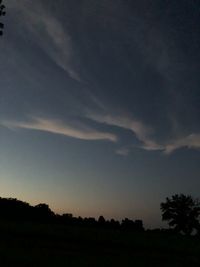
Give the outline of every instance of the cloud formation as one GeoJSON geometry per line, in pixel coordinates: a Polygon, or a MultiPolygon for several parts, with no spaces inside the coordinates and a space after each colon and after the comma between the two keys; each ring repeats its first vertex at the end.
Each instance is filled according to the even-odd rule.
{"type": "Polygon", "coordinates": [[[120,115],[106,115],[87,113],[87,117],[97,122],[106,124],[108,125],[115,126],[132,131],[135,135],[138,140],[142,142],[142,143],[141,147],[146,150],[162,150],[163,148],[162,146],[153,141],[150,137],[150,136],[153,132],[153,128],[148,127],[138,120],[126,116],[120,115]]]}
{"type": "Polygon", "coordinates": [[[196,149],[200,149],[200,134],[191,134],[187,136],[182,138],[177,139],[170,143],[166,145],[165,146],[165,150],[164,150],[166,154],[169,154],[178,149],[183,148],[196,149]]]}
{"type": "Polygon", "coordinates": [[[115,151],[116,153],[117,154],[123,156],[128,156],[130,152],[130,149],[128,148],[122,148],[124,147],[120,148],[115,151]]]}
{"type": "MultiPolygon", "coordinates": [[[[161,151],[166,154],[170,154],[177,150],[182,148],[195,149],[200,149],[200,134],[196,133],[191,134],[187,136],[179,138],[175,138],[166,142],[158,142],[152,138],[154,131],[151,127],[146,126],[143,122],[140,121],[127,116],[121,115],[100,114],[96,114],[88,111],[87,117],[97,122],[106,124],[112,126],[116,126],[128,130],[132,131],[137,139],[141,142],[140,148],[149,151],[161,151]]],[[[129,148],[121,148],[115,151],[120,155],[127,156],[130,152],[131,144],[129,148]]]]}
{"type": "Polygon", "coordinates": [[[57,134],[63,135],[74,138],[78,139],[87,140],[105,140],[113,142],[117,142],[117,136],[114,134],[106,132],[100,131],[84,126],[78,128],[70,125],[66,124],[59,120],[55,120],[42,118],[37,117],[32,119],[32,120],[28,122],[10,121],[5,121],[1,123],[3,125],[9,128],[19,128],[26,129],[43,131],[52,133],[57,134]]]}
{"type": "MultiPolygon", "coordinates": [[[[141,122],[126,117],[110,115],[100,116],[101,115],[91,115],[87,117],[99,123],[103,123],[111,126],[115,126],[132,131],[136,137],[141,143],[138,147],[145,150],[150,151],[160,151],[168,155],[181,148],[196,149],[200,150],[200,134],[191,134],[185,137],[177,138],[173,140],[164,143],[158,143],[151,139],[150,135],[154,132],[152,129],[146,126],[141,122]]],[[[11,129],[18,129],[16,128],[42,131],[62,135],[73,138],[84,140],[103,140],[111,142],[118,142],[118,135],[113,133],[97,130],[88,126],[81,124],[75,126],[70,123],[65,123],[60,120],[43,118],[41,117],[34,117],[28,121],[1,121],[0,124],[1,125],[11,129]]],[[[129,146],[123,147],[116,149],[115,153],[122,156],[128,156],[133,148],[132,144],[129,146]]]]}
{"type": "Polygon", "coordinates": [[[42,48],[44,52],[48,54],[51,59],[60,67],[67,72],[70,77],[76,80],[80,80],[78,73],[74,70],[72,62],[73,52],[72,44],[71,39],[69,35],[66,30],[58,19],[49,12],[38,2],[28,0],[24,1],[24,0],[19,3],[14,1],[8,1],[8,8],[13,9],[18,12],[20,11],[22,15],[27,23],[23,24],[23,27],[26,27],[26,30],[31,33],[38,45],[42,48]]]}

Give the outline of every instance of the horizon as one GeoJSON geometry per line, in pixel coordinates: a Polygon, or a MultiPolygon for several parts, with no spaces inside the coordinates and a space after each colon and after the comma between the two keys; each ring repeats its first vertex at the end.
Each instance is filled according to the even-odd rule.
{"type": "Polygon", "coordinates": [[[62,210],[55,212],[57,211],[53,210],[49,203],[39,202],[41,203],[36,202],[30,203],[25,200],[16,198],[17,197],[1,197],[0,195],[0,199],[10,200],[14,200],[22,202],[27,204],[31,206],[31,207],[35,207],[40,204],[44,204],[47,205],[54,214],[57,215],[61,216],[66,214],[71,215],[72,215],[73,218],[78,218],[87,219],[91,218],[96,220],[97,222],[99,218],[103,216],[103,218],[107,221],[111,221],[109,220],[113,219],[121,224],[123,220],[128,219],[133,221],[133,222],[138,220],[142,222],[145,230],[164,229],[170,229],[166,222],[164,222],[155,228],[153,225],[145,223],[141,218],[137,218],[131,217],[133,218],[123,217],[113,217],[111,216],[105,217],[104,214],[96,214],[95,216],[91,216],[91,214],[82,214],[82,216],[79,214],[73,214],[70,212],[65,210],[61,211],[62,210]]]}
{"type": "Polygon", "coordinates": [[[13,197],[33,204],[47,203],[54,212],[67,212],[77,216],[98,218],[101,214],[106,218],[122,219],[126,217],[143,220],[144,224],[153,228],[165,226],[161,219],[160,203],[174,194],[182,193],[196,198],[200,197],[200,78],[199,74],[200,64],[200,9],[194,0],[189,1],[143,0],[129,1],[117,0],[105,1],[81,0],[77,2],[72,0],[34,0],[22,0],[18,1],[6,0],[6,16],[1,19],[5,26],[4,32],[0,39],[1,54],[0,59],[0,197],[13,197]]]}

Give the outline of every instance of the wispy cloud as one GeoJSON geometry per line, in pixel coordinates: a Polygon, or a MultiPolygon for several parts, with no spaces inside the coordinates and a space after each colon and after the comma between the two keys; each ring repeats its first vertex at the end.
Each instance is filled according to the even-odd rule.
{"type": "MultiPolygon", "coordinates": [[[[114,133],[97,130],[82,124],[75,126],[70,123],[65,123],[60,120],[53,119],[49,119],[38,117],[34,117],[28,121],[1,121],[0,124],[1,125],[11,129],[18,129],[18,128],[30,130],[35,130],[47,132],[54,134],[62,135],[73,138],[84,140],[103,140],[113,142],[118,142],[118,136],[114,133]]],[[[120,127],[125,129],[130,130],[134,133],[138,140],[140,140],[142,144],[139,147],[145,150],[150,151],[161,151],[166,154],[170,154],[179,149],[184,148],[192,149],[196,149],[200,150],[200,134],[191,134],[185,137],[175,139],[171,141],[159,145],[156,141],[152,141],[147,135],[153,132],[150,128],[146,127],[140,122],[134,121],[120,117],[116,118],[112,117],[101,118],[95,116],[95,121],[108,124],[108,125],[120,127]]],[[[122,156],[128,156],[133,148],[132,143],[130,146],[122,147],[116,150],[115,153],[122,156]]]]}
{"type": "MultiPolygon", "coordinates": [[[[191,134],[187,136],[179,138],[175,138],[171,140],[164,142],[160,141],[159,143],[151,137],[154,133],[154,131],[152,128],[147,126],[142,122],[128,116],[122,115],[99,114],[88,112],[87,117],[97,122],[106,124],[111,126],[115,126],[132,131],[137,139],[141,142],[140,148],[149,151],[161,151],[166,154],[174,153],[174,151],[184,147],[190,149],[200,149],[200,134],[191,134]]],[[[132,146],[130,144],[130,148],[122,148],[117,150],[116,153],[124,156],[129,154],[132,146]]]]}
{"type": "Polygon", "coordinates": [[[166,145],[165,146],[165,150],[164,150],[166,154],[169,154],[178,149],[183,148],[196,149],[200,149],[200,134],[191,134],[187,136],[182,138],[177,139],[166,145]]]}
{"type": "Polygon", "coordinates": [[[124,115],[110,115],[94,114],[90,112],[90,113],[87,114],[87,117],[95,121],[109,125],[114,126],[115,126],[129,130],[133,132],[138,140],[142,142],[142,143],[141,147],[146,150],[162,150],[163,146],[160,145],[153,141],[150,137],[150,136],[153,132],[152,128],[145,125],[141,122],[138,120],[129,117],[124,115]]]}
{"type": "Polygon", "coordinates": [[[14,9],[18,12],[20,11],[23,18],[22,22],[24,27],[31,33],[33,39],[51,58],[55,63],[68,73],[69,76],[76,80],[80,80],[78,73],[74,70],[72,62],[72,58],[74,53],[70,36],[65,29],[62,24],[54,15],[49,12],[38,2],[27,0],[25,1],[23,0],[19,2],[17,1],[8,1],[8,8],[14,9]]]}
{"type": "Polygon", "coordinates": [[[105,140],[113,142],[117,142],[117,136],[114,134],[106,132],[96,130],[85,126],[77,127],[72,126],[62,122],[63,121],[41,118],[35,117],[37,118],[34,118],[30,121],[26,122],[14,121],[5,121],[1,123],[3,125],[9,128],[19,128],[26,129],[43,131],[48,132],[55,134],[65,135],[66,136],[78,139],[87,140],[105,140]]]}
{"type": "Polygon", "coordinates": [[[128,148],[122,148],[124,147],[120,148],[115,151],[116,153],[117,154],[123,156],[128,156],[130,152],[130,149],[128,148]]]}

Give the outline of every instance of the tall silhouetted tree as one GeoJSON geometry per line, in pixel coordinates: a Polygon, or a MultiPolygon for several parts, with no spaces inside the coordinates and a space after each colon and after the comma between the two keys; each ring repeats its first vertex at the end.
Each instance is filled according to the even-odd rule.
{"type": "Polygon", "coordinates": [[[99,225],[104,226],[106,222],[105,218],[101,215],[100,217],[99,215],[98,221],[99,225]]]}
{"type": "MultiPolygon", "coordinates": [[[[5,9],[5,5],[2,4],[2,2],[4,1],[0,0],[0,16],[4,16],[6,14],[5,9]]],[[[0,35],[4,34],[3,33],[3,30],[2,29],[4,28],[4,24],[0,22],[0,35]]]]}
{"type": "Polygon", "coordinates": [[[173,227],[177,232],[182,232],[186,234],[191,234],[191,233],[194,229],[198,230],[199,228],[199,223],[200,207],[200,203],[199,201],[194,199],[189,195],[180,194],[180,195],[176,194],[171,197],[171,200],[170,198],[166,198],[166,202],[162,203],[161,202],[162,218],[164,221],[168,221],[169,226],[173,227]]]}
{"type": "Polygon", "coordinates": [[[35,206],[36,217],[39,218],[37,219],[47,220],[53,217],[54,215],[53,210],[52,212],[48,205],[44,203],[41,203],[35,206]]]}

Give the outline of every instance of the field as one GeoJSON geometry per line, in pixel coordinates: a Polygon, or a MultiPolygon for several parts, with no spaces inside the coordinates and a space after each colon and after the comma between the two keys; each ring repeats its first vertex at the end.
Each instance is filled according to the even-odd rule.
{"type": "Polygon", "coordinates": [[[18,266],[23,267],[58,266],[89,266],[93,267],[98,266],[154,266],[170,266],[168,267],[178,266],[182,267],[187,266],[200,266],[200,240],[196,237],[189,237],[179,236],[163,233],[143,232],[145,233],[133,233],[125,231],[82,227],[51,224],[43,224],[23,222],[18,223],[10,222],[0,222],[0,266],[5,267],[14,267],[18,266]]]}

